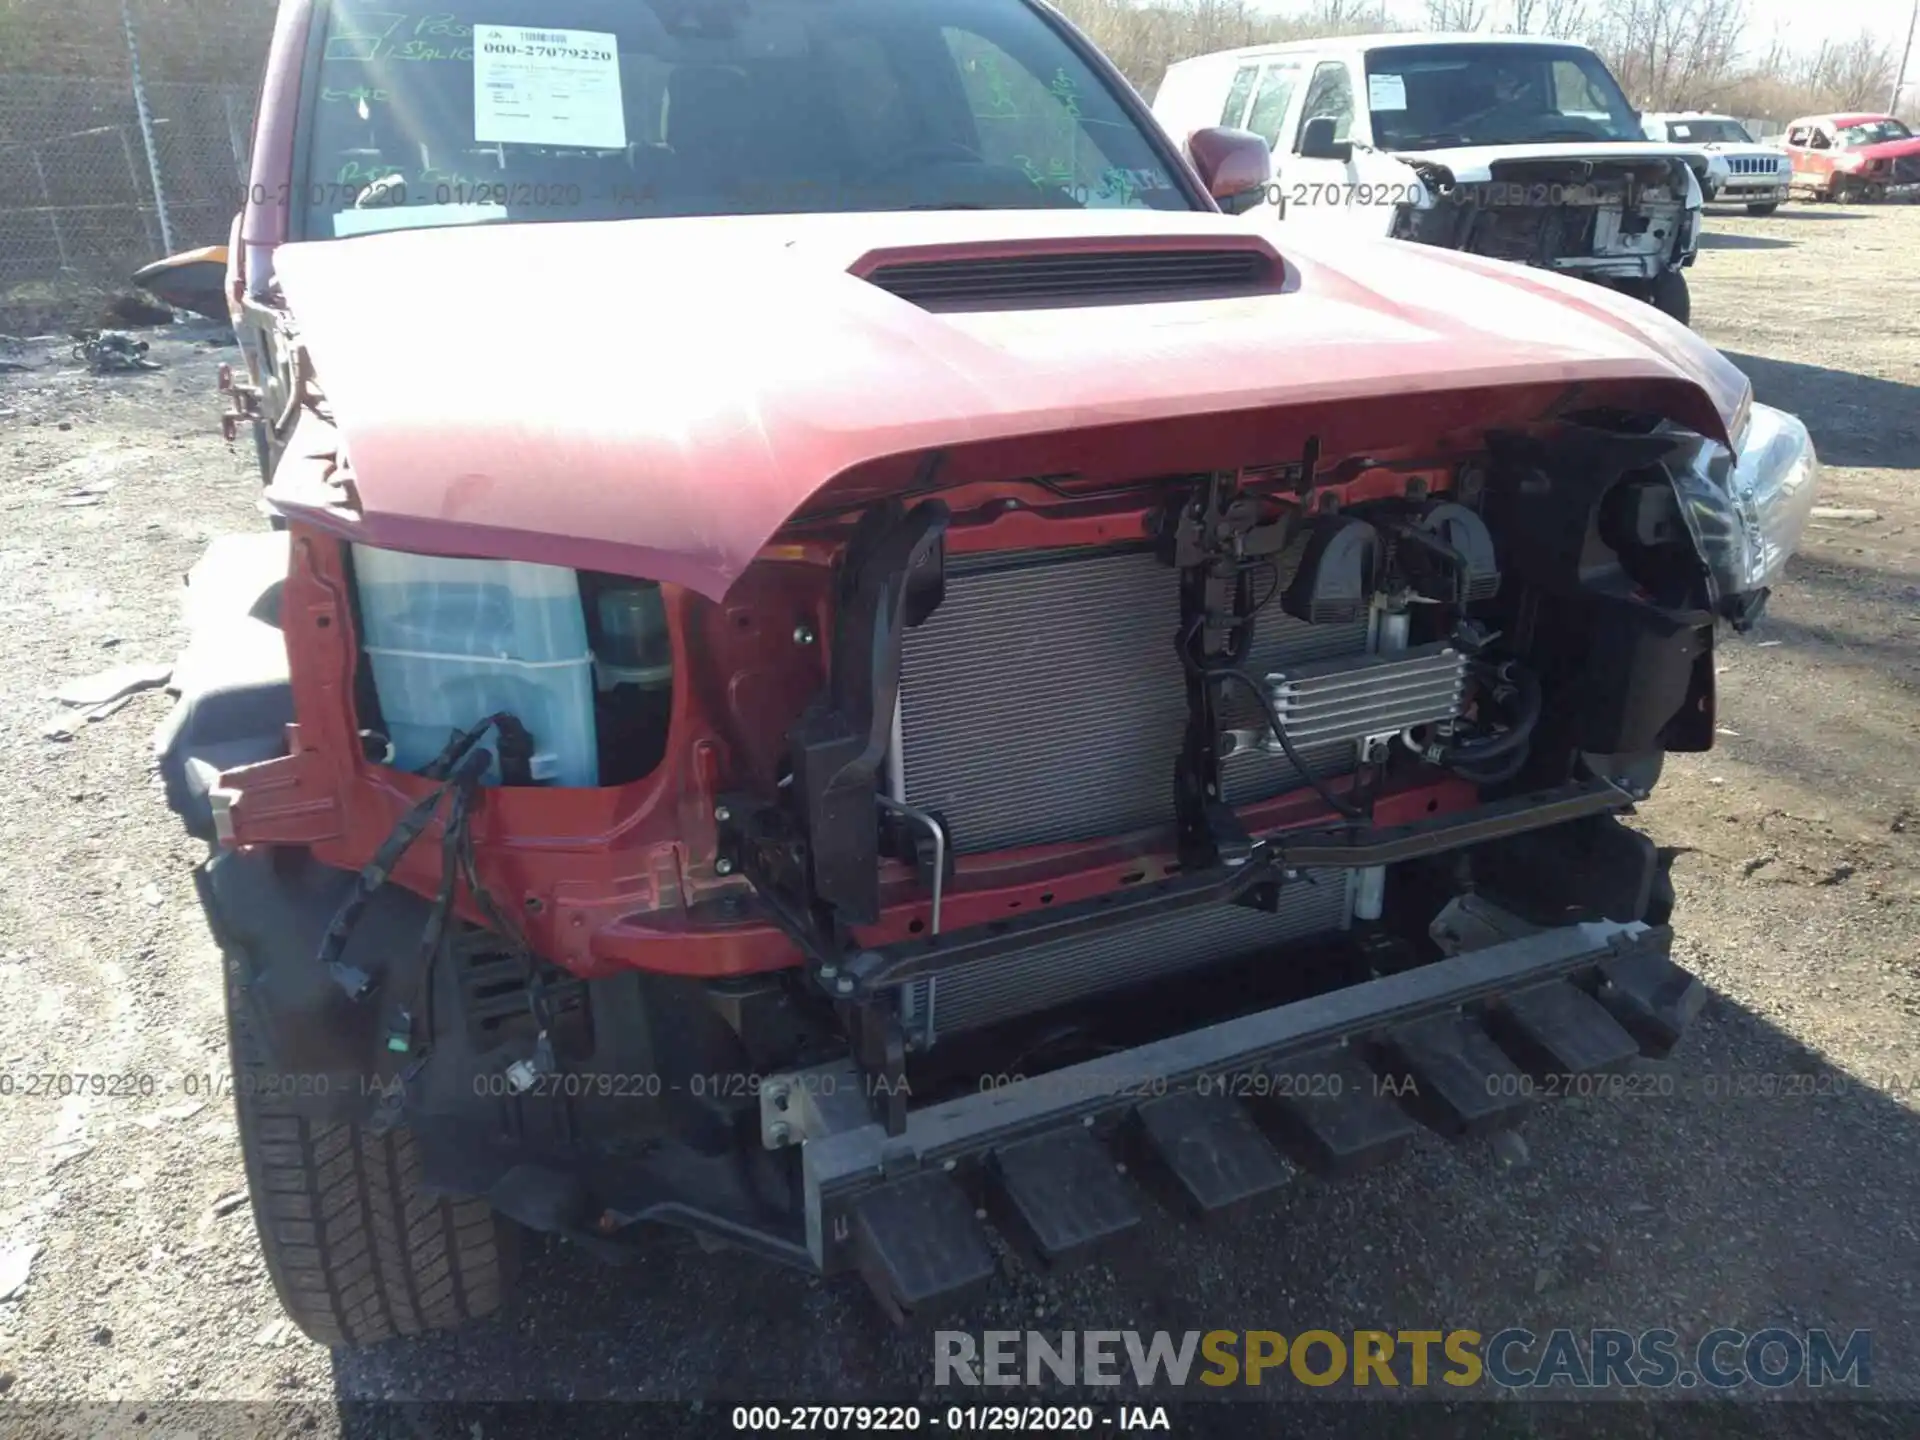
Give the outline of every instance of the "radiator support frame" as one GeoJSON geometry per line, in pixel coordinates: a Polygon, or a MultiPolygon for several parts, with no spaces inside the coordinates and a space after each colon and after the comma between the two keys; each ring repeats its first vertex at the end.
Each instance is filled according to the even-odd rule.
{"type": "Polygon", "coordinates": [[[894,987],[1053,941],[1136,923],[1142,919],[1224,903],[1249,903],[1261,887],[1288,884],[1289,872],[1399,864],[1595,815],[1632,812],[1632,796],[1605,781],[1573,783],[1512,797],[1467,810],[1396,826],[1363,825],[1284,832],[1254,841],[1252,855],[1244,865],[1222,863],[1026,916],[817,961],[814,974],[825,994],[858,1004],[890,1000],[894,987]]]}

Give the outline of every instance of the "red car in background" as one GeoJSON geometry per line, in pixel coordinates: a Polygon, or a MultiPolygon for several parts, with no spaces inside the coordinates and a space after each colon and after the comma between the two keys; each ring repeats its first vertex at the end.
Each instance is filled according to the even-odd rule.
{"type": "Polygon", "coordinates": [[[1885,199],[1891,190],[1920,187],[1920,140],[1904,122],[1888,115],[1844,114],[1801,118],[1787,128],[1785,143],[1793,162],[1792,189],[1816,199],[1852,201],[1885,199]]]}

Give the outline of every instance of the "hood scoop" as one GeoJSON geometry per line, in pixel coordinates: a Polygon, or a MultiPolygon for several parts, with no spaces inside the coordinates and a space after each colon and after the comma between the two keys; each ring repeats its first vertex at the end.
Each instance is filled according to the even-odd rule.
{"type": "Polygon", "coordinates": [[[1261,236],[1182,236],[938,246],[871,252],[850,268],[852,274],[928,311],[1013,308],[1219,298],[1278,291],[1285,281],[1285,263],[1261,236]]]}

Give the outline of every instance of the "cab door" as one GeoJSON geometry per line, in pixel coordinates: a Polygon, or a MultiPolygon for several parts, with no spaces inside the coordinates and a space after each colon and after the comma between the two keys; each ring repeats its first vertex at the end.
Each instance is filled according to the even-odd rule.
{"type": "MultiPolygon", "coordinates": [[[[1310,61],[1299,56],[1287,56],[1268,61],[1263,65],[1244,117],[1238,126],[1260,136],[1267,144],[1272,160],[1272,174],[1279,175],[1286,149],[1287,125],[1301,88],[1300,82],[1310,61]]],[[[1279,186],[1270,185],[1265,204],[1275,219],[1284,218],[1279,186]]]]}
{"type": "Polygon", "coordinates": [[[1792,182],[1793,188],[1824,192],[1830,184],[1834,173],[1832,142],[1815,123],[1792,126],[1785,137],[1793,169],[1792,182]]]}
{"type": "Polygon", "coordinates": [[[1410,169],[1367,148],[1371,127],[1359,103],[1356,68],[1348,58],[1335,56],[1317,59],[1288,120],[1285,155],[1276,154],[1276,193],[1285,224],[1335,236],[1380,237],[1389,234],[1394,212],[1393,187],[1403,187],[1414,178],[1410,169]],[[1304,153],[1310,124],[1317,118],[1331,119],[1335,155],[1311,155],[1304,153]]]}
{"type": "Polygon", "coordinates": [[[1251,62],[1237,67],[1230,82],[1218,124],[1223,127],[1239,129],[1246,128],[1246,116],[1259,80],[1261,69],[1260,64],[1251,62]]]}

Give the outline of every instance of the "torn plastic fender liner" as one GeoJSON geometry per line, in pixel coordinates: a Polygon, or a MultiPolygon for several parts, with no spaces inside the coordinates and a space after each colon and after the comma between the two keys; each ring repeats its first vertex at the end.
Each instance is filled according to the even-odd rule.
{"type": "MultiPolygon", "coordinates": [[[[233,976],[235,999],[264,1076],[286,1111],[320,1123],[364,1119],[375,1095],[365,1078],[378,1070],[382,1046],[380,1007],[353,1002],[313,958],[314,937],[323,931],[354,876],[322,865],[279,866],[268,851],[222,851],[194,873],[203,908],[233,976]]],[[[375,978],[383,977],[390,958],[416,950],[426,902],[393,886],[376,893],[346,947],[346,958],[375,978]]]]}
{"type": "Polygon", "coordinates": [[[179,701],[154,732],[153,748],[169,804],[193,835],[213,843],[218,837],[213,797],[221,773],[285,755],[285,727],[295,718],[284,636],[279,626],[280,595],[289,564],[286,532],[217,537],[190,572],[183,602],[190,639],[174,667],[172,682],[179,701]]]}

